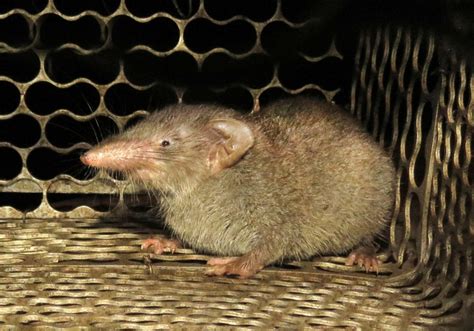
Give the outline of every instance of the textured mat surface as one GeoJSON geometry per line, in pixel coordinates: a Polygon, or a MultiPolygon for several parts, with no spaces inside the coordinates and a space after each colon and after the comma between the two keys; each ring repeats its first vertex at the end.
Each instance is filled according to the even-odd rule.
{"type": "MultiPolygon", "coordinates": [[[[17,327],[80,327],[125,328],[215,327],[270,328],[275,327],[294,328],[298,327],[356,329],[362,328],[393,329],[423,329],[431,324],[440,322],[439,318],[431,318],[442,313],[439,309],[426,309],[427,300],[436,296],[441,288],[401,285],[412,276],[400,270],[400,276],[376,276],[352,272],[342,265],[343,258],[321,259],[313,262],[291,263],[282,267],[267,268],[252,279],[210,278],[204,275],[206,256],[194,254],[191,250],[181,249],[177,254],[155,257],[139,251],[140,242],[159,229],[154,224],[105,220],[52,220],[0,221],[0,328],[17,327]],[[331,268],[337,272],[322,271],[331,268]]],[[[394,269],[392,265],[384,263],[384,270],[394,269]]]]}

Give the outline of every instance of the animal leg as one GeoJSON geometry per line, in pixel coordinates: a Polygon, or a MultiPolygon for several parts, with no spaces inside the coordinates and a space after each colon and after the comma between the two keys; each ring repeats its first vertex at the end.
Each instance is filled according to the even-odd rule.
{"type": "Polygon", "coordinates": [[[247,256],[246,255],[239,257],[230,257],[218,259],[215,259],[207,263],[211,266],[206,272],[206,275],[211,276],[216,276],[235,275],[241,278],[248,278],[252,276],[262,269],[264,265],[255,261],[253,261],[247,256]]]}
{"type": "Polygon", "coordinates": [[[207,263],[210,267],[206,270],[206,275],[211,276],[217,276],[234,275],[240,278],[248,278],[254,275],[262,269],[265,265],[264,260],[257,254],[253,253],[249,253],[242,256],[238,257],[211,258],[207,263]]]}
{"type": "Polygon", "coordinates": [[[177,249],[182,247],[181,243],[177,240],[173,239],[168,239],[163,237],[159,237],[157,238],[151,238],[144,240],[143,244],[141,245],[141,249],[143,250],[147,250],[151,247],[152,248],[152,252],[159,255],[163,253],[164,252],[169,252],[174,253],[177,249]]]}
{"type": "Polygon", "coordinates": [[[240,257],[215,257],[217,258],[212,258],[207,261],[207,264],[211,266],[219,265],[223,265],[234,261],[240,257]]]}
{"type": "Polygon", "coordinates": [[[374,272],[378,273],[379,269],[380,262],[376,256],[376,252],[374,248],[370,247],[363,246],[355,249],[349,254],[346,260],[345,264],[349,266],[357,264],[359,267],[364,268],[366,272],[374,272]]]}

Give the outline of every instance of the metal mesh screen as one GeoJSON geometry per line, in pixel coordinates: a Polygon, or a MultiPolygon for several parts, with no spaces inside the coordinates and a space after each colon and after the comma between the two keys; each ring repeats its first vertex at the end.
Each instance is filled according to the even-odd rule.
{"type": "Polygon", "coordinates": [[[123,207],[122,195],[127,183],[114,178],[93,181],[92,176],[81,171],[78,155],[105,135],[121,130],[150,111],[178,101],[193,102],[217,101],[249,111],[278,95],[309,91],[331,100],[338,91],[342,79],[327,79],[340,71],[341,57],[331,37],[320,38],[314,47],[289,47],[289,59],[280,62],[282,47],[274,34],[291,41],[307,22],[307,18],[298,16],[291,4],[269,1],[256,8],[249,1],[234,9],[223,10],[218,2],[170,1],[158,5],[129,1],[109,1],[69,4],[59,1],[24,2],[24,8],[5,4],[0,19],[16,38],[5,32],[0,89],[8,96],[1,115],[3,130],[1,156],[9,165],[2,177],[2,192],[9,195],[2,194],[1,213],[7,217],[95,217],[105,210],[123,207]],[[19,199],[11,199],[13,192],[29,193],[28,204],[19,199]],[[91,199],[92,192],[97,197],[107,195],[108,199],[91,199]],[[70,205],[60,204],[61,200],[69,200],[70,205]],[[86,204],[93,208],[74,208],[86,204]],[[82,195],[83,199],[73,200],[82,195]]]}
{"type": "Polygon", "coordinates": [[[366,31],[361,34],[356,62],[356,76],[352,89],[352,111],[381,144],[389,148],[398,164],[398,193],[391,228],[391,249],[400,266],[404,261],[414,259],[415,267],[404,275],[404,282],[414,281],[433,286],[426,303],[428,307],[435,307],[441,311],[459,310],[463,304],[461,297],[466,296],[465,308],[472,309],[472,227],[474,219],[472,177],[474,173],[471,141],[474,134],[472,119],[474,108],[472,97],[474,89],[474,78],[466,61],[437,48],[433,36],[425,32],[399,28],[388,27],[372,32],[366,31]]]}
{"type": "Polygon", "coordinates": [[[260,328],[279,327],[417,329],[460,322],[472,308],[472,265],[474,153],[474,80],[471,67],[461,56],[442,53],[434,36],[425,30],[388,26],[356,30],[336,28],[329,20],[343,3],[275,1],[240,1],[230,6],[220,1],[146,1],[108,0],[96,1],[28,0],[0,3],[0,158],[4,165],[0,172],[0,326],[83,326],[109,328],[225,327],[260,328]],[[138,251],[141,240],[162,230],[155,220],[143,220],[143,201],[127,194],[127,181],[112,175],[96,176],[79,165],[78,154],[105,135],[122,130],[151,111],[176,102],[199,103],[209,101],[230,105],[244,112],[255,111],[277,97],[302,93],[314,95],[346,105],[396,160],[398,180],[394,214],[380,253],[383,264],[378,277],[344,265],[344,257],[326,257],[267,268],[253,280],[209,279],[201,274],[207,257],[182,248],[177,254],[152,257],[138,251]],[[127,219],[97,217],[127,215],[127,219]]]}

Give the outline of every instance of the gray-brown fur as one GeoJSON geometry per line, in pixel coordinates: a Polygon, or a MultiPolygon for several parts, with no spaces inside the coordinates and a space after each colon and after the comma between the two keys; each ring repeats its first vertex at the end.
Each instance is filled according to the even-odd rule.
{"type": "MultiPolygon", "coordinates": [[[[227,256],[248,255],[265,265],[288,258],[304,259],[314,255],[342,253],[362,242],[369,242],[382,230],[390,216],[394,197],[394,170],[391,159],[347,113],[336,106],[320,101],[298,97],[274,103],[259,113],[245,116],[233,111],[214,106],[177,105],[155,113],[125,133],[109,139],[91,151],[107,148],[108,144],[122,150],[118,154],[128,150],[133,156],[127,169],[122,169],[148,189],[162,193],[162,207],[166,223],[178,238],[197,251],[227,256]],[[209,147],[223,137],[207,126],[210,120],[229,117],[242,121],[253,131],[255,142],[239,161],[215,174],[210,173],[207,161],[209,147]],[[170,139],[173,149],[158,146],[162,139],[170,139]],[[130,143],[134,148],[123,148],[130,143]]],[[[100,162],[87,164],[101,167],[100,162]]]]}

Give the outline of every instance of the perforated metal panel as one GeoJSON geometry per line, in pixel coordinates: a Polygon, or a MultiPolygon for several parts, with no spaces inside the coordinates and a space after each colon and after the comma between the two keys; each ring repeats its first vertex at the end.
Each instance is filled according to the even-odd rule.
{"type": "MultiPolygon", "coordinates": [[[[363,32],[359,44],[359,50],[356,60],[356,78],[352,87],[352,110],[381,144],[389,148],[394,158],[398,160],[398,194],[391,226],[391,249],[399,264],[407,258],[414,258],[417,265],[403,276],[405,284],[415,283],[433,286],[433,292],[425,298],[427,307],[435,307],[444,312],[451,312],[464,308],[472,312],[472,245],[474,214],[472,206],[473,193],[472,180],[474,173],[471,141],[474,134],[472,119],[474,108],[472,97],[474,89],[474,78],[466,62],[437,48],[433,36],[423,31],[389,27],[373,32],[363,32]],[[466,296],[466,302],[459,298],[466,296]]],[[[432,316],[434,310],[425,312],[432,316]]]]}
{"type": "Polygon", "coordinates": [[[18,326],[65,327],[77,326],[111,328],[225,327],[262,328],[280,327],[414,329],[468,322],[466,315],[472,310],[472,264],[474,155],[474,77],[463,53],[444,54],[437,39],[428,30],[376,23],[359,30],[333,24],[346,2],[241,1],[231,4],[221,1],[148,1],[107,0],[97,1],[37,0],[0,3],[0,158],[3,162],[0,176],[0,327],[18,326]],[[269,268],[251,280],[209,279],[202,275],[207,257],[183,248],[176,255],[150,256],[139,251],[140,242],[151,234],[162,232],[157,220],[143,220],[142,199],[127,195],[127,182],[117,176],[87,172],[80,164],[78,154],[108,134],[120,131],[151,111],[176,102],[218,102],[246,112],[256,111],[275,98],[302,92],[346,105],[393,157],[397,167],[397,196],[392,221],[379,255],[383,263],[379,276],[365,274],[359,268],[344,266],[344,257],[326,257],[269,268]]]}
{"type": "MultiPolygon", "coordinates": [[[[4,5],[0,18],[15,37],[5,32],[1,88],[9,97],[1,116],[4,130],[1,154],[10,166],[3,176],[3,192],[29,192],[30,203],[8,201],[13,208],[2,206],[1,213],[9,217],[95,217],[101,209],[73,208],[84,204],[94,206],[94,200],[88,196],[68,206],[56,202],[95,192],[99,195],[123,193],[126,183],[112,178],[89,181],[93,176],[82,171],[78,158],[80,152],[106,135],[120,130],[149,111],[177,101],[192,102],[220,102],[238,107],[244,111],[258,109],[260,100],[264,102],[279,93],[296,93],[310,89],[331,101],[342,82],[335,79],[325,81],[324,77],[337,73],[341,58],[331,37],[321,38],[314,47],[289,47],[291,60],[275,61],[283,50],[274,34],[290,41],[307,23],[307,17],[298,17],[298,8],[290,4],[270,0],[256,8],[250,1],[234,9],[222,7],[219,2],[169,1],[145,3],[141,1],[109,1],[69,4],[63,1],[23,2],[24,8],[4,5]],[[309,75],[318,70],[325,75],[309,75]],[[304,73],[308,82],[298,76],[304,73]],[[68,212],[58,214],[57,209],[68,212]]],[[[123,205],[121,199],[98,199],[109,203],[111,208],[123,205]]]]}

